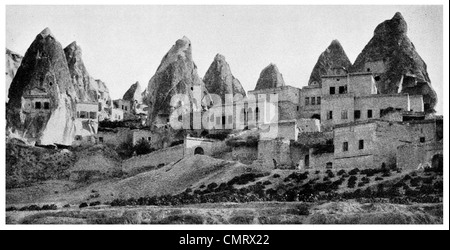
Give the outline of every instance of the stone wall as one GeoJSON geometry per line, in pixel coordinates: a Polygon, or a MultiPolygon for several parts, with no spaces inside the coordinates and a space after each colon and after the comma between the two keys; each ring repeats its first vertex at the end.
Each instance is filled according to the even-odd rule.
{"type": "Polygon", "coordinates": [[[97,142],[102,143],[116,147],[119,147],[121,144],[131,142],[131,138],[130,129],[128,128],[116,128],[112,129],[104,130],[98,132],[97,137],[97,142]]]}
{"type": "Polygon", "coordinates": [[[292,120],[288,121],[281,121],[277,123],[274,123],[266,125],[265,127],[268,127],[262,132],[261,133],[261,138],[269,140],[269,139],[282,138],[288,140],[297,140],[299,134],[299,130],[297,126],[297,121],[295,120],[292,120]]]}
{"type": "Polygon", "coordinates": [[[403,169],[417,169],[421,165],[429,164],[431,167],[433,157],[436,155],[443,155],[443,144],[438,142],[433,143],[421,144],[407,144],[399,146],[397,150],[397,166],[403,169]]]}
{"type": "Polygon", "coordinates": [[[356,96],[365,96],[377,94],[377,90],[375,81],[371,73],[367,74],[368,73],[357,73],[355,74],[350,74],[349,78],[349,82],[348,91],[356,96]]]}
{"type": "Polygon", "coordinates": [[[278,119],[279,121],[297,119],[299,116],[299,105],[289,101],[279,101],[278,106],[278,119]]]}
{"type": "Polygon", "coordinates": [[[355,99],[353,95],[349,94],[343,95],[335,95],[323,97],[321,107],[321,118],[322,126],[326,128],[326,127],[330,127],[337,124],[348,123],[354,121],[354,117],[355,99]],[[342,111],[347,111],[347,119],[342,119],[341,115],[342,111]],[[333,115],[332,114],[332,119],[328,119],[328,111],[332,111],[333,115]]]}
{"type": "Polygon", "coordinates": [[[258,162],[270,168],[275,168],[275,163],[278,168],[292,168],[296,166],[292,161],[290,154],[290,141],[278,139],[272,140],[260,140],[258,144],[258,162]]]}
{"type": "Polygon", "coordinates": [[[335,168],[336,167],[332,164],[334,159],[334,155],[333,153],[329,153],[315,154],[311,153],[310,156],[310,167],[311,169],[322,170],[327,169],[327,168],[331,162],[331,168],[335,168]]]}
{"type": "Polygon", "coordinates": [[[308,119],[304,118],[302,119],[298,119],[297,121],[297,125],[299,129],[299,133],[307,133],[320,132],[320,120],[316,119],[308,119]]]}
{"type": "MultiPolygon", "coordinates": [[[[409,111],[410,107],[409,96],[406,94],[385,94],[381,95],[375,95],[355,98],[355,110],[361,110],[361,116],[360,120],[362,121],[370,119],[377,119],[381,117],[381,110],[391,107],[395,109],[400,109],[404,111],[409,111]],[[372,118],[368,118],[368,110],[372,110],[372,118]]],[[[419,109],[415,111],[420,111],[419,109]]]]}
{"type": "Polygon", "coordinates": [[[376,121],[335,128],[334,133],[334,160],[336,168],[343,168],[355,166],[362,167],[369,167],[373,168],[380,167],[383,163],[387,165],[394,165],[397,161],[397,147],[409,144],[420,144],[433,143],[437,141],[437,129],[436,122],[432,120],[421,121],[405,123],[396,122],[376,121]],[[345,141],[348,146],[348,151],[343,151],[345,141]],[[359,146],[360,140],[363,140],[363,150],[359,146]]]}
{"type": "Polygon", "coordinates": [[[252,164],[258,157],[258,148],[256,147],[250,147],[242,146],[240,147],[233,147],[232,150],[231,157],[232,155],[232,160],[238,161],[245,164],[252,164]]]}
{"type": "Polygon", "coordinates": [[[291,142],[289,151],[291,160],[293,165],[298,168],[301,169],[306,169],[305,165],[304,164],[306,155],[309,155],[309,148],[304,146],[297,145],[291,142]]]}
{"type": "Polygon", "coordinates": [[[132,144],[135,145],[141,140],[143,139],[148,141],[152,146],[154,149],[158,138],[156,138],[154,133],[149,130],[140,129],[136,129],[131,131],[132,144]]]}
{"type": "Polygon", "coordinates": [[[381,167],[381,165],[379,166],[374,163],[374,156],[372,155],[358,155],[358,156],[343,158],[334,159],[333,164],[333,168],[342,169],[350,169],[357,168],[361,169],[368,168],[376,168],[381,167]]]}
{"type": "Polygon", "coordinates": [[[224,150],[227,146],[225,142],[226,141],[223,141],[208,139],[201,138],[187,137],[185,141],[185,156],[188,156],[196,154],[196,149],[198,153],[203,152],[200,154],[208,155],[210,156],[220,152],[224,150]]]}
{"type": "Polygon", "coordinates": [[[424,105],[423,96],[421,95],[409,95],[410,103],[410,111],[421,112],[425,111],[424,110],[424,105]]]}
{"type": "Polygon", "coordinates": [[[300,96],[300,89],[295,87],[289,86],[282,86],[282,87],[266,89],[253,91],[249,91],[248,93],[249,97],[251,95],[259,96],[258,97],[262,95],[266,95],[267,100],[269,99],[269,95],[274,94],[278,94],[278,101],[288,101],[296,104],[299,102],[300,96]]]}
{"type": "Polygon", "coordinates": [[[402,123],[388,122],[377,122],[376,136],[374,141],[375,145],[374,155],[376,156],[374,160],[377,166],[381,166],[383,162],[387,164],[395,164],[397,156],[397,148],[402,145],[406,144],[427,143],[436,141],[436,124],[432,121],[423,121],[421,122],[402,123]]]}
{"type": "Polygon", "coordinates": [[[123,171],[128,173],[140,168],[149,167],[151,166],[156,167],[161,164],[165,165],[169,163],[178,161],[182,159],[184,155],[184,144],[175,146],[163,149],[153,152],[149,154],[137,156],[131,158],[123,161],[122,166],[123,171]]]}

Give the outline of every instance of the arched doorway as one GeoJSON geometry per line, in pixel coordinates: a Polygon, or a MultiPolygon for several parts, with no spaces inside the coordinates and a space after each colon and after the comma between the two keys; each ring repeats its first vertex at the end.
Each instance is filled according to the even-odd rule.
{"type": "Polygon", "coordinates": [[[437,169],[435,170],[443,171],[443,155],[441,154],[437,154],[433,156],[431,162],[432,168],[437,169]]]}
{"type": "Polygon", "coordinates": [[[197,147],[194,151],[194,155],[204,155],[204,149],[200,147],[197,147]]]}

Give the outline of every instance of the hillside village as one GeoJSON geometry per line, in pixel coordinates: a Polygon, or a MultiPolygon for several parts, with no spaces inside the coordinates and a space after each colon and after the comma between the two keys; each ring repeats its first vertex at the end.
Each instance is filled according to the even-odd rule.
{"type": "Polygon", "coordinates": [[[119,99],[111,98],[107,83],[90,75],[84,63],[81,46],[74,41],[64,48],[48,27],[39,33],[23,56],[6,48],[6,87],[8,94],[6,109],[6,220],[8,224],[80,224],[169,223],[208,224],[324,224],[331,223],[408,224],[440,224],[443,219],[443,117],[435,112],[437,97],[428,74],[426,65],[407,36],[407,23],[399,12],[390,19],[384,21],[375,28],[373,36],[352,64],[341,43],[336,39],[320,54],[307,82],[286,82],[279,68],[273,62],[263,69],[251,90],[245,90],[223,55],[217,54],[203,77],[199,77],[192,47],[196,46],[186,36],[179,39],[162,58],[161,63],[148,83],[136,82],[124,83],[128,88],[119,99]]]}
{"type": "Polygon", "coordinates": [[[433,158],[442,155],[443,118],[433,114],[436,97],[426,73],[426,66],[412,47],[400,48],[415,56],[416,65],[400,65],[406,69],[393,73],[391,69],[400,67],[391,63],[397,59],[391,57],[375,58],[363,54],[367,51],[377,49],[368,47],[382,36],[395,32],[403,42],[406,36],[406,23],[399,12],[393,18],[380,24],[375,31],[374,37],[357,59],[357,65],[351,65],[339,41],[335,40],[320,56],[307,86],[301,88],[286,84],[276,65],[272,64],[263,69],[254,90],[245,92],[240,83],[232,74],[225,57],[218,53],[203,79],[198,76],[193,63],[190,40],[185,37],[177,41],[163,59],[160,66],[144,91],[139,82],[133,83],[120,100],[111,100],[106,83],[91,77],[84,66],[80,47],[74,42],[63,50],[48,28],[40,33],[23,58],[7,50],[7,64],[7,78],[12,78],[7,109],[7,136],[10,141],[14,139],[36,146],[56,145],[71,146],[106,144],[116,147],[127,144],[135,146],[144,139],[155,153],[125,160],[136,165],[145,165],[154,160],[158,162],[153,165],[165,164],[192,154],[213,155],[228,151],[231,159],[258,165],[264,169],[279,168],[313,169],[332,168],[349,168],[353,166],[379,167],[383,165],[398,165],[403,168],[416,168],[421,164],[430,164],[433,158]],[[178,130],[171,128],[170,117],[176,108],[168,101],[176,94],[187,94],[194,103],[193,86],[201,86],[201,104],[188,112],[188,120],[197,115],[207,116],[206,126],[201,128],[178,130]],[[224,101],[227,94],[244,98],[227,104],[211,101],[211,95],[217,95],[224,101]],[[276,94],[278,110],[265,110],[271,96],[276,94]],[[257,142],[250,145],[229,146],[234,142],[248,140],[257,137],[257,142]],[[268,138],[261,137],[261,131],[268,130],[277,134],[264,133],[268,138]],[[171,157],[159,157],[167,155],[167,151],[171,151],[171,157]],[[30,80],[30,71],[35,72],[30,80]],[[277,116],[273,124],[272,117],[277,116]]]}
{"type": "MultiPolygon", "coordinates": [[[[262,70],[253,90],[245,91],[223,55],[217,54],[203,78],[199,77],[193,58],[191,41],[186,37],[177,40],[164,57],[147,86],[135,81],[120,99],[112,99],[106,83],[91,76],[83,63],[81,47],[75,42],[63,48],[48,27],[38,34],[24,56],[6,49],[6,81],[9,86],[6,116],[7,158],[7,204],[29,204],[35,202],[53,202],[70,205],[90,200],[95,205],[104,202],[113,205],[122,204],[120,199],[131,199],[131,204],[155,204],[149,196],[163,196],[162,204],[169,204],[165,195],[176,195],[172,199],[195,203],[226,200],[221,193],[231,192],[230,197],[237,201],[272,200],[288,201],[309,200],[310,184],[320,179],[329,184],[316,184],[318,193],[329,187],[334,190],[345,183],[351,190],[365,185],[371,180],[393,182],[397,178],[408,181],[402,172],[411,173],[417,170],[436,169],[443,165],[443,117],[434,113],[437,99],[423,61],[407,36],[407,25],[401,14],[397,12],[393,18],[378,25],[371,39],[352,65],[339,41],[334,40],[319,57],[307,83],[286,83],[278,67],[273,62],[262,70]],[[300,183],[309,186],[301,198],[296,185],[300,183]],[[365,174],[356,188],[355,176],[360,172],[365,174]],[[218,197],[208,198],[212,190],[218,193],[218,197]],[[266,185],[265,193],[259,194],[261,185],[266,185]],[[245,186],[249,181],[257,182],[256,186],[245,186]],[[238,192],[233,185],[245,185],[238,192]],[[308,180],[308,172],[312,179],[305,184],[301,180],[308,180]],[[390,176],[392,170],[400,176],[390,176]],[[142,202],[134,201],[141,196],[142,202]]],[[[438,190],[441,176],[427,183],[438,190]]]]}

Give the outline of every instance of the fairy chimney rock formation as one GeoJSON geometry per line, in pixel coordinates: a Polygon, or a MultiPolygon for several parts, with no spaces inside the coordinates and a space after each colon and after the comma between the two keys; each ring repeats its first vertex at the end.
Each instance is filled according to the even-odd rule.
{"type": "Polygon", "coordinates": [[[384,94],[395,93],[419,94],[424,96],[425,112],[433,112],[437,101],[437,96],[431,85],[431,81],[427,71],[427,66],[416,50],[414,45],[407,36],[407,24],[401,13],[396,13],[393,18],[383,22],[376,27],[373,37],[358,56],[352,67],[352,72],[372,72],[377,83],[377,87],[380,92],[384,94]]]}
{"type": "Polygon", "coordinates": [[[217,54],[214,59],[214,60],[207,71],[203,79],[205,84],[206,88],[210,94],[215,94],[219,96],[224,103],[226,94],[234,96],[238,94],[244,97],[246,94],[239,80],[233,76],[229,65],[226,61],[224,55],[217,54]]]}
{"type": "MultiPolygon", "coordinates": [[[[179,108],[180,104],[171,105],[172,97],[178,94],[183,94],[189,99],[185,101],[189,103],[194,111],[199,111],[210,105],[211,101],[208,93],[203,82],[198,75],[197,71],[197,67],[194,62],[192,56],[192,49],[191,42],[186,36],[176,42],[163,58],[156,72],[150,80],[145,93],[144,102],[149,106],[148,120],[149,124],[159,123],[163,123],[167,122],[168,117],[175,108],[179,108]],[[200,89],[200,97],[194,97],[194,89],[200,89]]],[[[182,103],[183,107],[188,103],[182,103]]]]}
{"type": "Polygon", "coordinates": [[[333,40],[326,50],[322,52],[317,61],[310,76],[309,80],[308,85],[317,85],[321,86],[322,81],[321,80],[321,76],[326,75],[330,75],[334,74],[333,70],[337,68],[345,68],[347,71],[352,65],[344,50],[342,46],[338,40],[333,40]]]}
{"type": "Polygon", "coordinates": [[[74,120],[76,109],[75,104],[77,97],[76,91],[71,80],[70,73],[65,55],[61,44],[57,41],[48,28],[39,33],[24,55],[22,62],[11,84],[8,95],[9,99],[7,106],[7,134],[8,138],[17,138],[31,144],[35,143],[46,144],[60,143],[61,144],[71,144],[75,133],[74,120]]]}
{"type": "Polygon", "coordinates": [[[259,78],[256,85],[255,90],[260,90],[274,88],[285,86],[285,83],[282,75],[275,64],[271,63],[271,64],[264,68],[260,74],[259,78]]]}

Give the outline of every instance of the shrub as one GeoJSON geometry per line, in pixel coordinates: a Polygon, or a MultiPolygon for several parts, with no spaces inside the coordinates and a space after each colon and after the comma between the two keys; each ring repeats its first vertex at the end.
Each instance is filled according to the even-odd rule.
{"type": "Polygon", "coordinates": [[[57,206],[54,204],[50,204],[52,205],[44,205],[41,210],[57,210],[57,206]]]}
{"type": "Polygon", "coordinates": [[[279,178],[281,176],[279,174],[275,174],[271,177],[275,178],[279,178]]]}
{"type": "Polygon", "coordinates": [[[348,185],[346,185],[350,188],[354,188],[356,184],[356,182],[358,178],[356,176],[352,175],[349,179],[348,181],[348,185]]]}
{"type": "Polygon", "coordinates": [[[170,144],[170,148],[171,147],[183,144],[184,142],[184,140],[178,140],[180,141],[175,141],[170,144]]]}
{"type": "Polygon", "coordinates": [[[368,177],[364,177],[360,180],[365,183],[370,183],[370,179],[368,177]]]}
{"type": "Polygon", "coordinates": [[[391,173],[389,172],[384,172],[382,175],[382,177],[390,177],[391,175],[391,173]]]}
{"type": "Polygon", "coordinates": [[[413,188],[414,187],[420,186],[419,185],[421,181],[421,178],[419,177],[415,177],[417,178],[413,178],[410,180],[410,184],[413,188]]]}
{"type": "Polygon", "coordinates": [[[300,181],[308,179],[308,176],[309,172],[297,173],[295,172],[291,174],[284,179],[285,182],[292,181],[290,180],[295,180],[296,182],[300,182],[300,181]]]}
{"type": "Polygon", "coordinates": [[[355,168],[351,170],[347,173],[352,176],[353,176],[359,173],[361,171],[357,168],[355,168]]]}
{"type": "Polygon", "coordinates": [[[171,215],[165,218],[164,218],[157,223],[161,224],[203,224],[203,220],[201,216],[200,215],[188,214],[183,214],[181,215],[171,215]]]}
{"type": "Polygon", "coordinates": [[[298,205],[294,207],[296,208],[291,208],[286,211],[288,214],[299,215],[308,216],[310,213],[309,209],[309,205],[305,203],[302,203],[298,205]]]}
{"type": "Polygon", "coordinates": [[[271,185],[273,183],[267,180],[268,181],[264,181],[262,184],[265,186],[271,185]]]}
{"type": "Polygon", "coordinates": [[[329,178],[334,178],[335,176],[333,172],[331,171],[330,170],[327,174],[329,178]]]}
{"type": "Polygon", "coordinates": [[[425,184],[432,184],[434,179],[433,177],[429,177],[427,178],[422,178],[422,182],[425,184]]]}
{"type": "Polygon", "coordinates": [[[138,142],[134,147],[134,151],[135,151],[137,155],[142,155],[150,153],[154,151],[154,150],[151,146],[149,141],[142,138],[142,139],[138,141],[138,142]]]}
{"type": "Polygon", "coordinates": [[[334,189],[338,189],[341,184],[343,183],[344,179],[340,178],[342,179],[339,179],[333,182],[332,184],[334,188],[334,189]]]}
{"type": "Polygon", "coordinates": [[[385,180],[381,177],[377,177],[376,176],[375,181],[380,181],[385,180]]]}
{"type": "Polygon", "coordinates": [[[91,207],[97,206],[101,204],[100,201],[96,201],[91,203],[88,205],[91,207]]]}
{"type": "Polygon", "coordinates": [[[12,206],[11,207],[7,207],[6,210],[6,212],[17,211],[18,209],[16,207],[12,206]]]}
{"type": "Polygon", "coordinates": [[[363,182],[359,182],[358,185],[358,187],[362,187],[367,183],[363,182]]]}
{"type": "Polygon", "coordinates": [[[425,195],[432,194],[434,193],[434,189],[432,185],[424,184],[420,187],[420,193],[423,194],[427,194],[425,195]]]}
{"type": "Polygon", "coordinates": [[[433,187],[438,193],[442,193],[443,191],[443,181],[439,180],[440,181],[436,181],[433,186],[433,187]]]}
{"type": "Polygon", "coordinates": [[[88,204],[84,202],[80,204],[79,207],[80,208],[88,207],[88,204]]]}
{"type": "Polygon", "coordinates": [[[214,183],[210,183],[207,187],[207,189],[211,191],[218,187],[218,184],[213,182],[214,183]]]}
{"type": "Polygon", "coordinates": [[[64,208],[70,208],[71,207],[70,204],[67,204],[62,207],[64,208]]]}
{"type": "Polygon", "coordinates": [[[32,205],[23,207],[18,210],[21,211],[38,211],[42,210],[41,207],[37,206],[39,205],[34,205],[34,204],[32,205]]]}
{"type": "Polygon", "coordinates": [[[232,224],[252,224],[253,220],[253,216],[245,215],[241,215],[239,216],[234,216],[229,219],[229,223],[232,224]]]}
{"type": "Polygon", "coordinates": [[[343,175],[347,172],[346,171],[342,169],[343,170],[339,170],[337,174],[339,176],[343,175]]]}
{"type": "Polygon", "coordinates": [[[252,182],[256,180],[256,178],[259,178],[264,176],[263,174],[247,173],[246,173],[239,176],[237,176],[230,180],[227,184],[227,185],[231,186],[235,184],[240,185],[244,185],[250,182],[252,182]]]}

